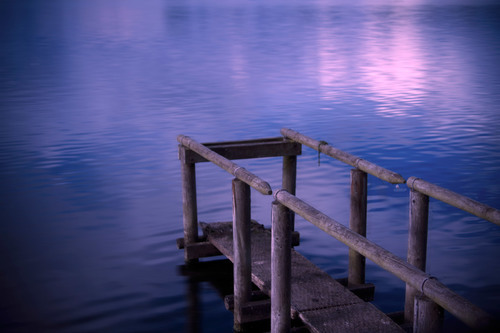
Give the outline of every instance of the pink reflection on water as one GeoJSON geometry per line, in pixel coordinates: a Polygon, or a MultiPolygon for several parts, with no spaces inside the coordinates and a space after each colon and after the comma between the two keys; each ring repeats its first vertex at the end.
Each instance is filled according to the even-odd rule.
{"type": "Polygon", "coordinates": [[[378,102],[377,112],[382,115],[391,117],[396,116],[409,116],[408,110],[421,102],[426,94],[425,86],[430,72],[429,65],[426,63],[419,34],[412,22],[408,20],[400,20],[397,27],[386,32],[382,39],[378,36],[380,32],[374,29],[367,29],[367,35],[366,42],[363,46],[363,56],[365,65],[362,70],[362,82],[365,83],[369,98],[378,102]],[[381,40],[385,42],[380,44],[381,40]]]}
{"type": "Polygon", "coordinates": [[[430,33],[414,14],[410,12],[404,7],[392,7],[378,12],[369,12],[356,23],[342,21],[332,16],[324,16],[332,25],[319,30],[317,41],[318,79],[322,99],[331,101],[350,100],[356,95],[373,102],[375,111],[378,115],[386,117],[418,117],[425,113],[422,109],[430,109],[440,112],[444,122],[449,111],[463,113],[463,109],[474,109],[472,92],[465,90],[471,80],[471,67],[475,62],[474,55],[466,53],[468,41],[451,31],[442,32],[434,38],[428,39],[430,33]]]}

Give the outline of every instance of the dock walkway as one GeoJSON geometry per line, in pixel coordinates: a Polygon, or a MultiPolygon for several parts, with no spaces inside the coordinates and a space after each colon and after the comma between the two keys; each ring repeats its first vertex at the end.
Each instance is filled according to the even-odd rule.
{"type": "Polygon", "coordinates": [[[406,179],[399,174],[336,148],[323,141],[319,141],[287,128],[280,130],[282,137],[210,143],[202,144],[184,135],[177,136],[181,169],[184,237],[177,240],[179,249],[183,247],[185,262],[194,262],[201,258],[223,254],[233,262],[233,295],[225,298],[227,308],[233,310],[235,331],[243,331],[243,324],[257,322],[270,317],[272,333],[288,332],[292,326],[304,323],[311,332],[381,332],[404,331],[391,318],[398,321],[405,329],[411,329],[415,332],[438,332],[443,328],[444,309],[474,330],[499,332],[500,323],[491,315],[448,288],[435,277],[425,272],[426,264],[430,196],[500,226],[500,210],[494,208],[413,176],[406,179]],[[351,175],[349,227],[337,221],[296,196],[297,156],[302,155],[302,144],[353,167],[351,175]],[[366,238],[367,222],[368,174],[391,184],[405,184],[409,188],[408,249],[406,261],[366,238]],[[295,233],[294,214],[297,214],[321,230],[349,247],[348,284],[338,282],[294,250],[292,237],[295,233]],[[211,162],[232,175],[233,213],[232,222],[198,223],[196,184],[196,163],[211,162]],[[371,261],[406,283],[404,312],[393,314],[389,317],[370,304],[362,294],[374,287],[365,281],[365,258],[371,261]],[[282,157],[282,186],[274,192],[268,182],[231,160],[252,158],[282,157]],[[251,187],[264,195],[275,195],[271,207],[272,232],[251,221],[251,187]],[[253,294],[252,283],[271,298],[259,299],[261,293],[253,294]],[[199,225],[204,230],[204,237],[199,237],[199,225]]]}
{"type": "MultiPolygon", "coordinates": [[[[365,302],[296,251],[292,249],[291,307],[292,311],[292,317],[299,317],[311,332],[405,332],[396,323],[370,303],[365,302]]],[[[254,222],[251,229],[251,267],[253,283],[266,294],[271,295],[271,232],[262,225],[254,222]]],[[[233,247],[233,237],[232,222],[218,222],[214,223],[200,223],[207,240],[229,259],[234,262],[233,247]]]]}

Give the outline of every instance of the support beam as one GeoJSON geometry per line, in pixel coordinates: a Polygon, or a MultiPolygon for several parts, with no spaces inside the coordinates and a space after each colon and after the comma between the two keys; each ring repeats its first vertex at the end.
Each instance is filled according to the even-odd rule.
{"type": "Polygon", "coordinates": [[[239,179],[235,178],[232,182],[233,200],[233,233],[234,255],[234,300],[235,304],[234,315],[234,328],[236,332],[241,331],[241,326],[243,319],[244,304],[250,301],[252,281],[251,278],[251,233],[251,199],[250,186],[239,179]]]}
{"type": "Polygon", "coordinates": [[[291,325],[291,232],[291,228],[288,211],[286,207],[274,200],[272,204],[271,258],[271,333],[289,332],[291,325]]]}
{"type": "Polygon", "coordinates": [[[420,294],[415,297],[414,309],[413,332],[416,333],[437,333],[442,332],[443,323],[444,317],[444,312],[442,308],[430,299],[420,294]]]}
{"type": "MultiPolygon", "coordinates": [[[[425,271],[426,267],[427,237],[428,235],[428,224],[429,198],[428,196],[412,189],[410,193],[409,224],[407,262],[420,270],[425,271]]],[[[418,291],[414,288],[407,284],[406,286],[405,305],[405,321],[409,322],[413,322],[414,310],[414,299],[418,291]]]]}
{"type": "MultiPolygon", "coordinates": [[[[282,188],[286,190],[291,194],[295,195],[296,191],[296,185],[297,163],[297,155],[293,156],[283,156],[282,182],[282,188]]],[[[293,231],[295,229],[294,226],[295,214],[290,211],[289,214],[291,230],[293,231]]]]}
{"type": "MultiPolygon", "coordinates": [[[[351,169],[351,188],[350,211],[350,218],[349,225],[351,230],[366,238],[367,220],[367,174],[359,169],[351,169]]],[[[348,282],[349,286],[365,284],[365,257],[354,250],[350,248],[349,253],[348,282]]]]}
{"type": "MultiPolygon", "coordinates": [[[[184,236],[184,241],[186,245],[198,242],[198,227],[197,208],[196,185],[196,178],[195,163],[188,163],[182,158],[180,158],[181,165],[182,185],[183,218],[184,236]]],[[[188,256],[187,250],[185,250],[185,261],[188,262],[198,260],[196,259],[190,259],[188,256]]],[[[179,148],[179,156],[183,156],[182,152],[185,148],[180,145],[179,148]]]]}

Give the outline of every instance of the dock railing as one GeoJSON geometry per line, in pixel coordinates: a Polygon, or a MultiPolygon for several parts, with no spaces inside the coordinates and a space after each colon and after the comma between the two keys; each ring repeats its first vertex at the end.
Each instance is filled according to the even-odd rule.
{"type": "Polygon", "coordinates": [[[185,249],[185,261],[193,261],[199,258],[218,254],[218,250],[198,237],[195,163],[210,161],[235,176],[232,182],[233,200],[234,298],[235,329],[239,325],[243,307],[250,299],[251,283],[250,222],[250,186],[266,196],[273,193],[268,183],[229,159],[283,156],[283,175],[282,188],[274,192],[275,200],[272,205],[271,318],[272,332],[288,331],[290,327],[290,308],[291,234],[294,229],[293,213],[298,214],[349,247],[348,287],[365,284],[365,258],[368,258],[406,283],[404,320],[413,324],[414,332],[436,331],[442,323],[442,307],[474,329],[485,330],[495,327],[498,323],[487,313],[446,287],[435,278],[425,272],[428,226],[429,196],[459,208],[500,226],[500,211],[471,199],[412,176],[406,181],[401,175],[331,146],[323,141],[318,141],[290,129],[285,128],[280,131],[284,138],[276,138],[205,144],[201,144],[184,135],[178,135],[183,187],[183,212],[184,238],[180,240],[180,247],[185,249]],[[351,171],[351,191],[349,229],[295,196],[297,156],[301,154],[301,144],[305,145],[354,167],[351,171]],[[406,184],[410,189],[408,252],[406,261],[366,239],[367,185],[367,173],[392,184],[406,184]]]}
{"type": "MultiPolygon", "coordinates": [[[[272,195],[272,189],[268,183],[252,173],[223,156],[222,154],[234,159],[279,156],[283,156],[283,187],[294,193],[296,180],[296,155],[301,154],[301,145],[281,138],[277,138],[208,144],[201,144],[187,136],[179,135],[177,139],[179,143],[179,158],[181,162],[182,184],[184,238],[180,247],[185,247],[185,261],[195,261],[199,257],[215,255],[219,252],[207,242],[200,242],[198,238],[198,229],[195,163],[209,161],[220,167],[235,177],[232,181],[232,187],[234,270],[234,330],[239,330],[242,322],[244,306],[251,301],[252,282],[251,275],[251,195],[250,186],[264,195],[272,195]]],[[[290,218],[287,224],[292,225],[294,221],[290,218]]]]}
{"type": "MultiPolygon", "coordinates": [[[[285,137],[298,142],[354,167],[351,171],[351,205],[349,225],[350,230],[284,190],[277,190],[274,195],[276,200],[332,236],[349,246],[348,284],[361,284],[365,282],[365,256],[406,283],[405,308],[404,315],[405,321],[413,323],[414,332],[436,331],[441,324],[443,311],[436,306],[435,302],[471,327],[477,329],[491,328],[495,322],[490,315],[450,290],[431,276],[425,273],[428,230],[429,196],[468,212],[500,226],[500,211],[484,204],[415,177],[410,177],[407,182],[401,175],[331,146],[327,142],[315,140],[291,129],[283,128],[280,133],[285,137]],[[406,183],[410,190],[409,228],[407,262],[403,260],[366,239],[367,183],[366,179],[367,173],[392,184],[406,183]]],[[[275,222],[273,213],[273,229],[275,222]]]]}
{"type": "MultiPolygon", "coordinates": [[[[295,196],[290,194],[284,190],[277,190],[274,195],[276,200],[273,207],[273,212],[280,210],[280,204],[290,209],[325,232],[393,274],[448,311],[474,329],[483,330],[493,327],[494,320],[489,314],[449,289],[434,277],[426,273],[336,221],[295,196]]],[[[289,261],[290,251],[281,245],[275,244],[272,249],[282,249],[281,253],[274,256],[273,265],[278,266],[283,266],[289,261]]],[[[281,214],[273,214],[273,229],[282,230],[287,222],[280,218],[281,214]]],[[[429,330],[422,328],[427,325],[430,319],[427,315],[425,318],[420,317],[418,322],[414,322],[414,329],[419,326],[422,333],[429,330]]],[[[289,291],[283,290],[274,292],[280,295],[290,295],[289,291]]],[[[272,241],[287,244],[288,240],[276,240],[273,236],[272,241]]],[[[276,284],[277,288],[286,288],[287,283],[276,284]]],[[[432,307],[432,303],[427,302],[424,306],[422,303],[418,306],[432,307]]],[[[282,314],[276,318],[283,318],[282,314]]],[[[284,237],[290,237],[288,233],[284,237]]],[[[281,280],[280,276],[275,279],[281,280]]],[[[286,303],[282,299],[280,302],[286,303]]]]}

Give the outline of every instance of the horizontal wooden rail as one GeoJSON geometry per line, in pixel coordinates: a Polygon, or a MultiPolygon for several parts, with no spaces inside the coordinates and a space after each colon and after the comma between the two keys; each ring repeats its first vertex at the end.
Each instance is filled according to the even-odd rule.
{"type": "Polygon", "coordinates": [[[370,162],[333,147],[324,142],[315,140],[291,129],[283,128],[281,130],[281,134],[286,137],[309,147],[352,166],[392,184],[398,184],[405,183],[405,179],[401,175],[370,162]]]}
{"type": "Polygon", "coordinates": [[[410,177],[407,182],[408,187],[421,193],[439,200],[458,208],[484,219],[496,224],[500,226],[500,210],[496,209],[484,204],[449,190],[415,177],[410,177]]]}
{"type": "MultiPolygon", "coordinates": [[[[270,157],[292,156],[301,155],[301,144],[297,142],[280,137],[275,137],[273,138],[266,138],[249,140],[229,141],[225,142],[203,143],[203,146],[230,160],[241,159],[248,159],[270,157]]],[[[197,153],[190,150],[186,150],[185,155],[186,162],[193,163],[207,162],[207,160],[197,153]]]]}
{"type": "Polygon", "coordinates": [[[217,165],[245,183],[257,190],[264,195],[268,195],[272,194],[272,190],[269,184],[244,168],[237,165],[237,164],[222,156],[187,136],[182,135],[178,135],[177,140],[180,144],[194,151],[206,159],[217,165]]]}
{"type": "Polygon", "coordinates": [[[493,329],[496,322],[489,314],[449,289],[435,278],[418,269],[395,255],[339,223],[293,195],[282,189],[275,192],[274,196],[276,200],[318,227],[330,235],[374,262],[383,268],[418,290],[441,306],[455,316],[474,329],[483,330],[493,329]]]}

